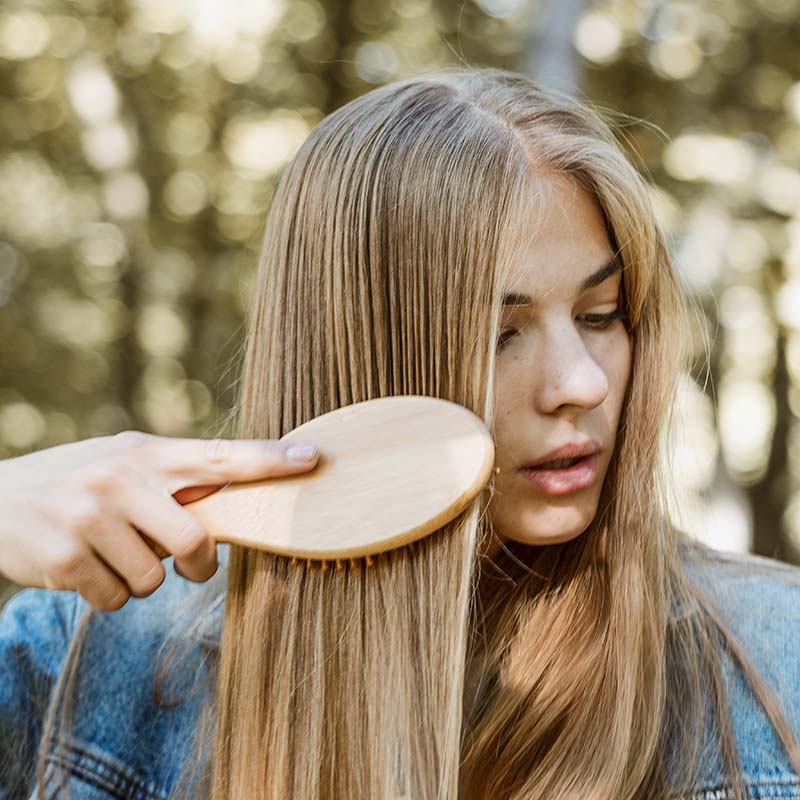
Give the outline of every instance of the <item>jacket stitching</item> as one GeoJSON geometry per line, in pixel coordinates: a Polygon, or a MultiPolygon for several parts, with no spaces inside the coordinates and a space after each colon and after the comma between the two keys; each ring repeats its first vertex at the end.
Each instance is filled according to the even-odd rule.
{"type": "MultiPolygon", "coordinates": [[[[800,798],[800,784],[795,779],[783,780],[770,780],[766,782],[747,783],[748,796],[754,800],[766,800],[770,798],[777,800],[791,800],[795,798],[800,798]]],[[[729,784],[725,785],[719,784],[718,785],[694,790],[673,797],[673,800],[734,800],[735,795],[729,784]]]]}
{"type": "Polygon", "coordinates": [[[102,790],[121,798],[133,800],[165,800],[165,795],[149,789],[137,779],[122,774],[117,767],[93,753],[87,752],[84,748],[61,741],[48,757],[48,761],[56,766],[66,769],[68,773],[102,790]]]}

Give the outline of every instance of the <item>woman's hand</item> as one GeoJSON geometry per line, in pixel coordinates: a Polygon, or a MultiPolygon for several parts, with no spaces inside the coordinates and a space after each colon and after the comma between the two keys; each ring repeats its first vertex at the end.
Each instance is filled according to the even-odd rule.
{"type": "Polygon", "coordinates": [[[287,444],[272,440],[181,439],[128,430],[117,435],[91,438],[0,461],[0,573],[22,586],[75,591],[100,610],[111,611],[121,608],[131,596],[144,597],[157,590],[167,575],[159,558],[173,553],[176,572],[195,582],[207,581],[217,570],[216,543],[188,511],[181,506],[212,493],[228,483],[306,472],[318,463],[316,452],[310,460],[290,461],[287,444]]]}

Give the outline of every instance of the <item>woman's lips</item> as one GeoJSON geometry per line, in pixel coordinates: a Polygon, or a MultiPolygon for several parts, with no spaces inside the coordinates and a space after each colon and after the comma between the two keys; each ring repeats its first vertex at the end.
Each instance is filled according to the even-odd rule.
{"type": "Polygon", "coordinates": [[[522,476],[541,491],[550,495],[562,495],[585,489],[594,483],[597,474],[598,454],[594,453],[581,459],[571,467],[562,469],[524,468],[520,469],[522,476]]]}

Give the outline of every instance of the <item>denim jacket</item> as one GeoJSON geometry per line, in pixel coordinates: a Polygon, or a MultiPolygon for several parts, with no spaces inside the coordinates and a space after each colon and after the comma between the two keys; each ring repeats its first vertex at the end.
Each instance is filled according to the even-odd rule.
{"type": "MultiPolygon", "coordinates": [[[[92,629],[81,660],[72,734],[68,741],[60,741],[48,757],[48,776],[55,765],[67,769],[74,800],[107,800],[111,798],[167,800],[186,756],[201,698],[200,693],[166,710],[153,703],[153,684],[157,650],[181,601],[196,592],[213,590],[216,597],[205,615],[195,621],[190,634],[192,673],[206,663],[208,653],[218,648],[223,616],[226,545],[219,545],[220,570],[208,584],[195,584],[175,574],[169,559],[164,563],[168,576],[160,588],[147,598],[133,599],[117,612],[99,613],[97,630],[92,629]]],[[[0,616],[0,800],[35,798],[33,768],[42,725],[77,620],[88,605],[78,594],[27,588],[11,598],[0,616]]],[[[701,566],[687,564],[692,575],[714,589],[716,599],[760,672],[775,688],[795,735],[800,736],[800,586],[778,578],[751,573],[741,567],[760,563],[779,567],[784,575],[800,576],[800,569],[748,554],[737,558],[742,566],[719,557],[701,566]]],[[[800,798],[800,777],[793,772],[785,751],[739,669],[723,651],[723,672],[729,693],[731,719],[751,798],[800,798]]],[[[719,756],[713,751],[703,764],[702,778],[680,795],[680,800],[727,800],[731,795],[723,779],[719,756]]],[[[696,608],[674,607],[675,617],[695,613],[696,608]]],[[[47,781],[46,798],[58,796],[47,781]]]]}

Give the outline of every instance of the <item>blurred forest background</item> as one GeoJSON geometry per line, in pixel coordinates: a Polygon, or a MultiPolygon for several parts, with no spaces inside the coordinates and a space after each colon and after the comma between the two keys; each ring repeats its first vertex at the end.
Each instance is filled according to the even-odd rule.
{"type": "Polygon", "coordinates": [[[282,169],[313,127],[341,104],[385,82],[447,64],[492,65],[526,73],[545,84],[630,116],[619,130],[621,142],[652,184],[653,197],[687,289],[706,312],[696,331],[696,363],[679,393],[681,423],[669,444],[679,488],[675,519],[694,535],[719,548],[754,552],[800,564],[800,0],[389,0],[6,0],[0,12],[0,457],[6,458],[78,439],[137,429],[170,436],[232,435],[223,421],[234,400],[237,360],[265,216],[282,169]]]}

